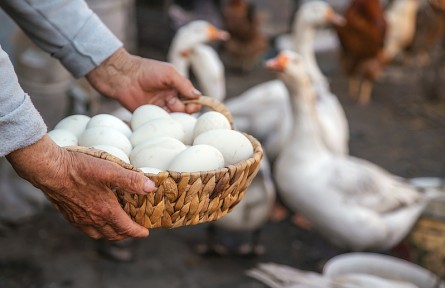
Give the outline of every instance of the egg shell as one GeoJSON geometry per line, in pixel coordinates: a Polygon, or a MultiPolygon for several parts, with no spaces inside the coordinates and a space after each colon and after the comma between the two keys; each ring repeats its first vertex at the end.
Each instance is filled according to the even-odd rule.
{"type": "Polygon", "coordinates": [[[64,118],[58,122],[55,126],[53,130],[58,129],[62,129],[70,131],[78,138],[83,132],[86,128],[87,124],[91,118],[91,117],[85,115],[79,114],[74,114],[76,115],[71,115],[64,118]]]}
{"type": "Polygon", "coordinates": [[[179,172],[189,172],[208,171],[218,169],[224,167],[224,158],[221,152],[212,146],[203,144],[201,145],[194,145],[187,148],[176,156],[173,160],[168,168],[168,170],[179,172]]]}
{"type": "Polygon", "coordinates": [[[160,137],[171,137],[177,139],[182,142],[184,138],[185,133],[181,125],[170,117],[168,118],[157,118],[145,123],[133,132],[130,138],[132,145],[135,146],[144,141],[160,137]]]}
{"type": "Polygon", "coordinates": [[[129,158],[125,153],[125,152],[118,148],[110,145],[96,145],[91,147],[93,148],[104,151],[120,159],[125,162],[130,164],[130,162],[129,158]]]}
{"type": "Polygon", "coordinates": [[[156,168],[150,167],[142,167],[140,168],[139,168],[142,172],[152,174],[156,174],[154,175],[161,173],[159,172],[163,172],[164,171],[156,168]]]}
{"type": "Polygon", "coordinates": [[[170,116],[168,112],[162,108],[156,105],[148,104],[144,104],[146,105],[139,106],[133,113],[130,124],[133,131],[137,129],[141,126],[147,122],[157,118],[170,118],[170,116]]]}
{"type": "Polygon", "coordinates": [[[166,170],[169,166],[174,157],[181,152],[186,149],[185,145],[183,143],[176,139],[168,137],[164,137],[162,138],[157,138],[141,143],[133,149],[130,155],[130,163],[137,168],[142,167],[151,167],[163,170],[166,170]]]}
{"type": "Polygon", "coordinates": [[[79,145],[87,147],[91,147],[97,145],[108,145],[116,147],[122,150],[128,157],[132,149],[132,146],[130,141],[124,134],[117,130],[113,128],[109,127],[97,126],[85,130],[80,136],[78,141],[79,145]]]}
{"type": "Polygon", "coordinates": [[[169,114],[171,115],[170,116],[180,124],[181,124],[185,133],[183,142],[187,145],[191,145],[193,141],[193,138],[194,128],[197,121],[197,117],[194,116],[186,113],[180,112],[174,112],[169,114]]]}
{"type": "Polygon", "coordinates": [[[129,138],[131,136],[132,132],[129,126],[123,121],[117,117],[109,114],[99,114],[94,116],[93,116],[87,124],[86,129],[87,129],[100,126],[109,127],[113,128],[121,132],[126,136],[129,138]]]}
{"type": "Polygon", "coordinates": [[[199,116],[195,125],[193,134],[193,138],[195,138],[200,134],[210,130],[219,129],[231,129],[231,126],[229,120],[221,113],[214,111],[208,111],[199,116]]]}
{"type": "Polygon", "coordinates": [[[78,140],[75,134],[72,132],[68,130],[62,129],[54,129],[50,131],[49,130],[48,135],[58,146],[63,147],[70,146],[74,146],[78,145],[78,140]]]}
{"type": "Polygon", "coordinates": [[[234,130],[220,129],[216,129],[205,132],[199,135],[195,139],[193,145],[205,144],[210,145],[214,147],[220,151],[224,157],[225,161],[225,165],[231,165],[250,158],[253,154],[253,147],[250,141],[245,135],[238,131],[234,130]]]}

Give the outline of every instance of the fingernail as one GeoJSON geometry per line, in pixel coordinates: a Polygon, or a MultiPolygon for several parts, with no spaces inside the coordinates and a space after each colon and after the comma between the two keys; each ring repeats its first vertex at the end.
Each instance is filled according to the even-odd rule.
{"type": "Polygon", "coordinates": [[[147,180],[144,185],[144,192],[148,192],[146,193],[152,192],[156,189],[155,188],[154,182],[150,181],[152,180],[147,180]]]}
{"type": "Polygon", "coordinates": [[[195,88],[192,89],[192,94],[196,96],[201,96],[202,94],[200,91],[195,88]]]}

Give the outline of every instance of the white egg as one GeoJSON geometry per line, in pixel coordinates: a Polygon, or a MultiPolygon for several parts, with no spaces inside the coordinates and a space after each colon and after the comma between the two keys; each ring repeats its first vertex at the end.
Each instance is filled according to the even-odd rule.
{"type": "Polygon", "coordinates": [[[110,145],[96,145],[91,147],[93,148],[104,151],[120,159],[125,162],[130,164],[130,162],[129,158],[125,153],[125,152],[118,148],[110,145]]]}
{"type": "Polygon", "coordinates": [[[110,127],[115,129],[121,132],[126,136],[129,138],[131,136],[132,132],[129,126],[123,121],[117,117],[109,114],[99,114],[94,116],[93,116],[88,123],[86,127],[86,129],[92,128],[93,127],[97,127],[101,126],[106,127],[110,127]]]}
{"type": "Polygon", "coordinates": [[[118,148],[125,152],[128,157],[132,149],[132,146],[129,140],[124,134],[117,130],[113,128],[109,127],[97,126],[85,130],[80,136],[78,141],[79,145],[87,147],[91,147],[97,145],[110,145],[118,148]]]}
{"type": "Polygon", "coordinates": [[[170,113],[170,116],[179,123],[181,124],[185,133],[183,142],[187,145],[191,145],[193,141],[193,137],[194,129],[197,119],[195,116],[186,113],[180,112],[173,112],[175,113],[170,113]]]}
{"type": "Polygon", "coordinates": [[[225,161],[225,165],[231,165],[247,159],[253,155],[253,147],[250,141],[245,135],[238,131],[234,130],[220,129],[216,129],[205,132],[197,136],[194,141],[193,145],[204,144],[211,145],[217,149],[223,154],[225,161]]]}
{"type": "Polygon", "coordinates": [[[74,146],[78,145],[78,140],[75,134],[72,132],[68,130],[62,129],[54,129],[50,131],[49,130],[48,135],[58,146],[63,147],[70,146],[74,146]]]}
{"type": "Polygon", "coordinates": [[[217,129],[231,129],[231,126],[229,120],[222,114],[218,112],[214,111],[210,111],[204,113],[200,116],[198,118],[194,128],[194,132],[193,137],[195,138],[200,134],[210,130],[217,129]]]}
{"type": "Polygon", "coordinates": [[[154,119],[159,118],[170,118],[170,116],[168,112],[162,108],[158,106],[150,104],[144,104],[146,105],[139,106],[133,113],[131,120],[131,124],[130,124],[133,131],[137,129],[145,123],[154,119]]]}
{"type": "Polygon", "coordinates": [[[160,137],[170,137],[183,141],[185,133],[181,125],[170,117],[168,118],[157,118],[145,123],[134,131],[130,138],[132,144],[135,146],[144,141],[160,137]]]}
{"type": "Polygon", "coordinates": [[[71,115],[64,118],[55,125],[54,129],[64,129],[72,132],[77,137],[79,137],[83,132],[86,128],[87,124],[91,118],[89,116],[78,114],[74,115],[71,115]]]}
{"type": "Polygon", "coordinates": [[[186,149],[185,145],[180,141],[176,139],[169,137],[162,137],[142,142],[135,147],[130,154],[130,161],[132,165],[138,168],[141,167],[151,167],[163,170],[166,170],[169,166],[174,157],[181,152],[186,149]]]}
{"type": "Polygon", "coordinates": [[[209,145],[201,144],[203,145],[194,145],[187,148],[176,156],[171,163],[168,170],[179,172],[187,172],[208,171],[218,169],[224,167],[224,158],[220,151],[213,147],[209,145]]]}
{"type": "Polygon", "coordinates": [[[150,167],[140,167],[142,168],[138,168],[145,173],[156,174],[154,175],[161,173],[159,172],[163,172],[164,171],[156,168],[150,167]]]}

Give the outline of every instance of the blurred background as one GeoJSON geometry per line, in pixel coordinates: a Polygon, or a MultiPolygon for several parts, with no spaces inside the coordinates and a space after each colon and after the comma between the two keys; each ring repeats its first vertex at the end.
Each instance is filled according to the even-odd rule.
{"type": "MultiPolygon", "coordinates": [[[[88,238],[66,222],[33,187],[16,176],[7,162],[0,159],[0,288],[163,287],[237,287],[248,288],[269,286],[247,275],[246,271],[263,262],[279,263],[308,271],[321,272],[326,262],[336,256],[348,252],[333,245],[308,226],[296,220],[291,210],[279,199],[268,210],[269,216],[258,229],[260,249],[242,253],[239,247],[253,238],[251,231],[233,231],[219,230],[212,236],[228,249],[223,253],[206,253],[202,249],[212,228],[207,224],[171,229],[152,229],[148,238],[134,240],[125,247],[132,256],[130,261],[118,261],[100,253],[104,243],[88,238]]],[[[313,40],[313,51],[320,69],[329,82],[331,92],[339,98],[349,124],[349,154],[372,162],[394,174],[403,177],[445,177],[445,91],[443,50],[445,31],[445,11],[441,1],[414,0],[414,17],[401,17],[399,25],[413,27],[412,34],[392,58],[385,63],[373,79],[369,98],[364,104],[350,95],[350,82],[341,62],[341,44],[337,33],[331,25],[317,26],[313,40]]],[[[220,29],[228,31],[232,37],[228,40],[208,43],[217,53],[223,65],[223,101],[234,99],[251,88],[276,78],[275,74],[264,68],[264,62],[284,49],[293,49],[292,35],[298,9],[308,1],[288,0],[265,1],[199,0],[188,1],[178,0],[114,0],[110,1],[88,0],[88,4],[121,40],[130,52],[149,58],[170,62],[169,54],[175,36],[180,28],[196,20],[205,20],[220,29]]],[[[99,95],[83,80],[74,80],[59,63],[34,46],[6,15],[0,10],[0,45],[11,57],[23,88],[28,92],[50,128],[64,117],[74,114],[94,115],[101,113],[114,113],[125,118],[125,113],[118,104],[99,95]]],[[[398,248],[378,253],[407,260],[445,278],[445,204],[438,203],[427,209],[419,219],[429,219],[435,225],[427,227],[417,224],[398,248]]],[[[324,0],[341,16],[352,0],[324,0]]],[[[199,89],[206,91],[196,70],[188,75],[199,89]]],[[[382,11],[386,11],[402,0],[380,1],[382,11]]],[[[272,110],[270,121],[279,119],[281,114],[272,110]]],[[[297,287],[327,287],[305,285],[297,287]]]]}

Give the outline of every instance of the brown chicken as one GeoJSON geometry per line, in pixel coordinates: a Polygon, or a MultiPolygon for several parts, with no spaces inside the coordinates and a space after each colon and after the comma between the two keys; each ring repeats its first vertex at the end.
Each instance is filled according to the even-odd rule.
{"type": "Polygon", "coordinates": [[[267,38],[261,30],[259,18],[256,13],[254,5],[245,0],[229,0],[227,4],[224,7],[222,12],[225,29],[230,34],[230,38],[223,45],[223,54],[225,62],[230,66],[234,68],[238,68],[244,71],[249,71],[257,63],[258,63],[267,50],[268,46],[267,38]]]}
{"type": "Polygon", "coordinates": [[[369,102],[372,91],[373,82],[378,76],[381,70],[383,63],[383,51],[386,29],[386,23],[383,9],[379,0],[352,0],[344,14],[346,21],[345,25],[335,25],[341,46],[341,63],[345,72],[349,79],[349,91],[350,95],[356,98],[360,104],[365,105],[369,102]]]}

